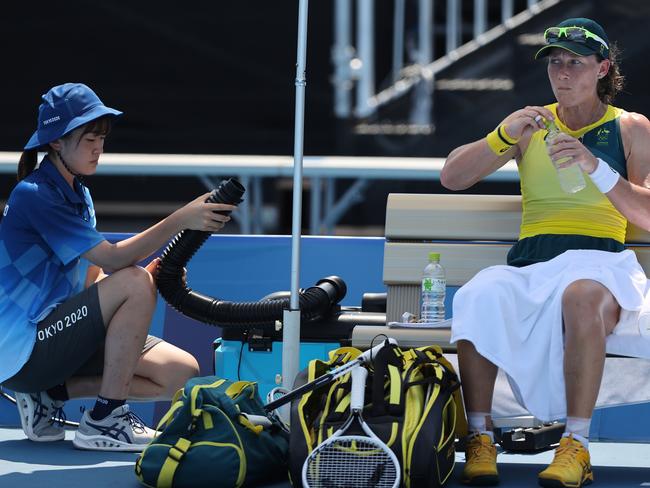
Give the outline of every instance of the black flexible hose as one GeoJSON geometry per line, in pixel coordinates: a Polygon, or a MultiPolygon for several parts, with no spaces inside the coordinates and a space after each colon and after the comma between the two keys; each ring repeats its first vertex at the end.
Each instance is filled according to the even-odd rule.
{"type": "MultiPolygon", "coordinates": [[[[175,236],[163,252],[157,279],[157,286],[163,298],[174,308],[188,317],[210,324],[224,326],[245,326],[249,327],[273,325],[276,320],[282,319],[283,311],[290,307],[289,298],[270,299],[257,302],[230,302],[207,296],[192,290],[183,283],[184,267],[209,236],[209,232],[198,231],[186,229],[175,236]]],[[[335,276],[320,279],[316,285],[300,292],[299,303],[302,321],[311,321],[327,316],[333,307],[345,296],[347,288],[342,279],[335,276]]],[[[212,192],[207,201],[213,203],[239,204],[245,190],[240,183],[233,179],[222,181],[218,188],[212,192]]]]}

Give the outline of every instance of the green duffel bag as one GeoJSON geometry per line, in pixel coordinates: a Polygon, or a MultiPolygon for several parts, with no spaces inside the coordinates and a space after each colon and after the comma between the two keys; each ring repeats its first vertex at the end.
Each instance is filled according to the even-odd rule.
{"type": "Polygon", "coordinates": [[[249,486],[287,478],[288,435],[277,422],[267,420],[257,389],[257,383],[246,381],[233,382],[212,376],[192,378],[174,397],[171,408],[161,420],[158,427],[160,434],[146,447],[137,460],[135,470],[137,477],[144,485],[157,488],[210,487],[232,487],[249,486]],[[263,424],[258,425],[250,420],[250,415],[263,417],[263,424]]]}

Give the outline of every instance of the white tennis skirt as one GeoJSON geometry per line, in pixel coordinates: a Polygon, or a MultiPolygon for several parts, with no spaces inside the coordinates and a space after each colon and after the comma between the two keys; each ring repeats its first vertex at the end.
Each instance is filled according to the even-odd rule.
{"type": "Polygon", "coordinates": [[[628,250],[618,253],[590,250],[570,250],[549,261],[520,268],[503,265],[493,266],[481,271],[455,294],[453,302],[452,341],[467,340],[473,343],[479,353],[504,371],[507,375],[516,398],[534,417],[547,421],[566,417],[566,402],[563,363],[564,354],[561,305],[563,292],[573,281],[585,279],[600,282],[612,292],[622,309],[621,318],[614,332],[607,340],[607,352],[650,358],[650,338],[641,336],[637,320],[643,308],[648,281],[633,251],[628,250]]]}

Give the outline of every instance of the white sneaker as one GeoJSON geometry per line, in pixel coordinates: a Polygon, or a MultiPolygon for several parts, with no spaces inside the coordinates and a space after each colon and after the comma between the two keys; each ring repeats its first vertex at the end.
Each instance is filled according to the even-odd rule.
{"type": "Polygon", "coordinates": [[[65,420],[65,415],[62,409],[64,402],[53,400],[46,392],[32,393],[23,393],[15,392],[15,398],[20,417],[22,428],[25,433],[30,440],[38,442],[47,442],[63,440],[65,436],[64,424],[65,420]]]}
{"type": "Polygon", "coordinates": [[[115,409],[104,419],[97,421],[90,416],[89,410],[85,411],[79,423],[79,427],[73,440],[74,447],[87,450],[116,451],[128,451],[141,452],[151,440],[156,436],[157,432],[145,426],[144,422],[135,414],[131,412],[129,406],[125,404],[115,409]]]}

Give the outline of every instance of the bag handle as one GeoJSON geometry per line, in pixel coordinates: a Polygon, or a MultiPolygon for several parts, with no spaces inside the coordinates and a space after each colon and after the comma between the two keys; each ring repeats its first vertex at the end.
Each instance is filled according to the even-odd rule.
{"type": "Polygon", "coordinates": [[[401,350],[393,344],[389,344],[378,351],[373,358],[372,393],[372,404],[370,412],[371,416],[380,416],[388,414],[396,416],[401,416],[404,412],[404,407],[402,385],[402,380],[403,362],[401,350]],[[387,377],[389,381],[389,398],[386,402],[384,391],[384,382],[387,377]]]}
{"type": "Polygon", "coordinates": [[[178,409],[183,407],[184,404],[182,400],[173,403],[171,408],[169,410],[161,419],[158,424],[156,428],[157,431],[161,431],[166,427],[173,417],[178,409]]]}
{"type": "Polygon", "coordinates": [[[191,446],[191,441],[183,438],[179,438],[175,445],[170,447],[166,458],[161,468],[156,484],[157,488],[172,488],[174,475],[179,466],[180,462],[191,446]]]}
{"type": "MultiPolygon", "coordinates": [[[[225,379],[219,379],[213,383],[207,384],[197,385],[192,388],[190,393],[191,397],[191,416],[196,419],[201,415],[202,411],[203,399],[200,394],[202,389],[210,389],[217,388],[227,382],[225,379]]],[[[219,405],[215,405],[223,410],[226,415],[232,418],[237,418],[240,412],[238,407],[230,397],[226,394],[224,389],[224,394],[219,396],[219,405]]]]}
{"type": "MultiPolygon", "coordinates": [[[[441,387],[446,387],[451,389],[452,394],[456,408],[456,414],[454,430],[457,437],[463,437],[467,435],[468,430],[468,426],[460,390],[461,383],[457,374],[453,366],[444,356],[439,346],[434,345],[416,349],[426,358],[434,359],[447,373],[446,377],[447,381],[445,385],[441,385],[441,387]]],[[[431,360],[426,361],[431,363],[431,360]]]]}

